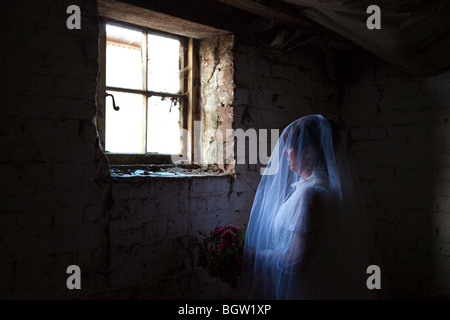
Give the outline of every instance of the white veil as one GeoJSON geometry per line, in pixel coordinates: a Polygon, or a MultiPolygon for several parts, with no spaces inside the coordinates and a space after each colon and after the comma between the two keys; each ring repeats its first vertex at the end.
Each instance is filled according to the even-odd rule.
{"type": "Polygon", "coordinates": [[[359,203],[354,183],[354,178],[344,143],[337,124],[321,115],[309,115],[296,120],[284,129],[272,154],[256,193],[247,229],[244,250],[244,264],[249,272],[252,284],[251,299],[364,299],[370,296],[366,283],[370,255],[365,237],[359,203]]]}

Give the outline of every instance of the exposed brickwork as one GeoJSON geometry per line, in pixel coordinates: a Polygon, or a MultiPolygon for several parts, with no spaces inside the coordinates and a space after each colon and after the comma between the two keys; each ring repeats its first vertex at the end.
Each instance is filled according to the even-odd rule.
{"type": "Polygon", "coordinates": [[[392,67],[373,58],[355,58],[344,70],[346,82],[342,84],[345,89],[342,107],[343,116],[351,133],[351,150],[361,183],[367,211],[373,224],[374,242],[380,253],[380,265],[389,279],[389,284],[394,298],[448,298],[450,287],[449,247],[450,225],[448,170],[449,163],[448,122],[450,115],[450,73],[419,80],[403,75],[392,67]]]}
{"type": "MultiPolygon", "coordinates": [[[[188,249],[189,242],[198,231],[207,232],[219,224],[233,223],[245,227],[250,212],[253,196],[260,178],[255,165],[237,167],[237,177],[211,177],[168,179],[147,179],[140,182],[111,181],[107,160],[100,149],[95,125],[98,60],[98,16],[95,1],[47,1],[11,1],[2,8],[2,21],[15,31],[2,30],[1,58],[2,86],[8,89],[2,100],[1,138],[2,150],[0,161],[1,189],[0,296],[22,298],[131,298],[231,297],[232,293],[226,285],[210,278],[192,262],[192,254],[188,249]],[[82,269],[82,290],[67,290],[66,285],[66,268],[74,263],[82,269]],[[82,13],[82,30],[67,30],[66,25],[66,8],[73,4],[79,5],[82,13]]],[[[323,100],[323,84],[317,70],[305,71],[285,60],[280,63],[262,56],[251,46],[233,45],[233,36],[210,40],[217,43],[216,57],[220,58],[211,77],[217,99],[203,100],[219,110],[203,116],[203,120],[215,121],[213,128],[247,128],[257,125],[264,128],[281,127],[311,109],[312,105],[323,100]],[[299,83],[314,86],[304,90],[298,88],[299,83]],[[250,117],[243,117],[244,109],[250,117]]]]}
{"type": "MultiPolygon", "coordinates": [[[[235,176],[168,178],[147,178],[140,181],[111,180],[107,160],[100,149],[95,125],[98,61],[98,17],[95,0],[8,1],[2,7],[0,21],[10,29],[2,29],[0,49],[2,95],[0,127],[0,174],[2,182],[0,196],[0,296],[10,298],[224,298],[240,296],[225,285],[211,278],[193,263],[188,244],[197,231],[208,232],[217,225],[229,223],[245,226],[260,177],[260,164],[235,164],[235,176]],[[82,291],[66,289],[66,267],[72,264],[80,265],[82,272],[82,291]],[[66,29],[66,7],[73,4],[79,5],[82,13],[82,30],[66,29]]],[[[340,108],[338,108],[338,90],[322,71],[325,64],[320,52],[292,52],[288,54],[269,52],[236,35],[217,42],[218,52],[228,56],[212,75],[221,100],[207,100],[219,109],[207,115],[217,129],[282,129],[292,121],[307,113],[321,113],[342,118],[351,132],[351,149],[361,182],[366,207],[373,223],[375,245],[381,249],[383,260],[381,266],[391,278],[391,286],[397,297],[435,297],[447,295],[449,290],[448,246],[450,202],[446,191],[449,187],[448,142],[449,74],[417,81],[405,77],[390,67],[370,61],[347,68],[340,108]]]]}
{"type": "Polygon", "coordinates": [[[95,94],[96,90],[98,29],[96,5],[91,1],[11,1],[2,5],[2,21],[8,28],[2,28],[1,67],[3,92],[1,142],[3,150],[0,157],[1,171],[1,231],[0,252],[1,286],[0,293],[1,297],[28,298],[46,297],[51,298],[77,297],[90,294],[98,289],[86,280],[83,292],[72,292],[65,287],[66,269],[71,264],[80,264],[84,279],[93,278],[104,269],[105,227],[105,199],[108,175],[106,159],[98,148],[97,135],[94,120],[96,112],[95,94]],[[82,9],[82,29],[70,31],[66,28],[66,8],[71,4],[78,4],[82,9]]]}

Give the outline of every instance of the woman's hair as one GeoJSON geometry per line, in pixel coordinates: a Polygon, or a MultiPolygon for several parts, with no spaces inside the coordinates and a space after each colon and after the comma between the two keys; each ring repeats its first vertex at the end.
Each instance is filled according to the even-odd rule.
{"type": "MultiPolygon", "coordinates": [[[[299,124],[292,126],[290,130],[286,131],[283,138],[286,146],[295,150],[296,153],[300,152],[299,147],[301,150],[312,149],[317,153],[317,165],[321,165],[325,164],[325,159],[321,140],[322,134],[321,135],[322,125],[321,120],[317,117],[307,117],[302,119],[299,124]]],[[[340,142],[340,136],[339,131],[340,127],[338,123],[330,118],[325,118],[330,126],[333,143],[333,148],[335,151],[340,142]]]]}

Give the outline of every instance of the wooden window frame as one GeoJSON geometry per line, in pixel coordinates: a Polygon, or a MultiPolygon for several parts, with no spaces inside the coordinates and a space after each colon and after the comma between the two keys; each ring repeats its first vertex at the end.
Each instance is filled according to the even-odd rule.
{"type": "Polygon", "coordinates": [[[104,152],[112,165],[161,164],[168,164],[172,163],[172,156],[178,156],[182,155],[184,160],[191,161],[194,156],[194,138],[193,136],[194,130],[193,122],[199,118],[198,105],[199,87],[200,83],[199,76],[198,48],[199,48],[198,40],[146,27],[108,18],[100,18],[99,46],[99,66],[97,100],[97,126],[99,134],[101,146],[105,151],[105,135],[106,107],[112,107],[106,101],[106,94],[115,91],[134,93],[150,96],[177,97],[180,105],[180,130],[186,130],[190,136],[186,141],[182,141],[183,134],[180,138],[180,154],[175,155],[151,153],[141,154],[120,153],[104,152]],[[176,39],[180,41],[181,47],[181,69],[183,74],[181,77],[181,94],[175,94],[111,87],[106,87],[106,24],[110,24],[118,26],[126,27],[148,33],[176,39]]]}

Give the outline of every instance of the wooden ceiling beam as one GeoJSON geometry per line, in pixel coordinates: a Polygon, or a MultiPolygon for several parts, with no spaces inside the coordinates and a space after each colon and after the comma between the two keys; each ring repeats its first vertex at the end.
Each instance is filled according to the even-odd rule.
{"type": "Polygon", "coordinates": [[[216,0],[218,1],[268,19],[274,20],[281,23],[292,26],[296,26],[308,28],[316,28],[320,26],[308,18],[303,16],[297,8],[285,2],[273,0],[216,0]]]}
{"type": "MultiPolygon", "coordinates": [[[[282,0],[283,2],[291,4],[297,6],[302,6],[307,8],[311,8],[327,10],[340,11],[344,9],[343,3],[349,1],[339,0],[328,0],[325,2],[318,0],[282,0]]],[[[346,9],[349,9],[349,6],[347,6],[346,9]]],[[[351,11],[353,10],[348,10],[351,11]]]]}
{"type": "MultiPolygon", "coordinates": [[[[97,0],[99,4],[99,10],[104,15],[116,9],[118,17],[110,17],[108,18],[122,20],[120,14],[120,10],[126,11],[122,14],[127,14],[127,11],[133,10],[135,15],[143,16],[145,24],[151,25],[154,21],[157,22],[159,16],[166,17],[160,21],[166,19],[165,24],[168,28],[171,25],[173,18],[185,21],[186,31],[190,29],[192,23],[193,23],[220,30],[235,33],[242,31],[249,20],[255,19],[257,16],[250,13],[217,1],[207,0],[191,0],[187,1],[173,0],[97,0]]],[[[206,32],[204,36],[209,36],[206,32]]]]}
{"type": "Polygon", "coordinates": [[[311,34],[318,35],[331,39],[344,44],[352,46],[354,45],[351,41],[302,14],[302,12],[295,6],[286,2],[278,0],[215,0],[217,1],[250,13],[278,22],[278,23],[293,27],[297,27],[311,34]]]}

